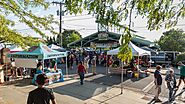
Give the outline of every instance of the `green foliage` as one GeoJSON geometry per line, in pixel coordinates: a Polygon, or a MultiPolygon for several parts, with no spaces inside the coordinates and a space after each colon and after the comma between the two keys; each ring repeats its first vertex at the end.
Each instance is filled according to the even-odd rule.
{"type": "MultiPolygon", "coordinates": [[[[98,22],[105,25],[112,26],[116,26],[119,28],[123,28],[130,29],[132,13],[133,9],[136,12],[137,16],[141,16],[147,20],[147,26],[149,30],[159,29],[164,25],[166,29],[172,27],[176,25],[179,18],[184,18],[185,16],[185,1],[181,0],[181,2],[176,5],[173,5],[173,0],[66,0],[65,6],[70,13],[73,14],[81,13],[83,9],[89,11],[90,14],[95,14],[98,22]],[[122,21],[124,21],[128,20],[129,18],[129,23],[127,24],[122,23],[122,21]]],[[[123,51],[122,54],[126,54],[122,56],[120,52],[120,57],[123,57],[123,60],[125,60],[125,56],[128,55],[128,51],[129,51],[128,47],[128,43],[124,43],[126,44],[122,44],[121,48],[125,49],[125,47],[127,51],[123,51]]],[[[129,32],[131,31],[124,31],[128,34],[123,33],[124,36],[121,37],[130,37],[129,32]]],[[[129,42],[127,39],[122,39],[122,41],[129,42]]],[[[130,56],[131,55],[127,56],[130,57],[130,56]]]]}
{"type": "Polygon", "coordinates": [[[64,32],[62,34],[62,41],[63,47],[67,47],[67,43],[68,44],[77,40],[81,39],[81,37],[80,33],[74,30],[64,30],[64,32]]]}
{"type": "Polygon", "coordinates": [[[147,26],[149,30],[158,29],[164,24],[166,28],[169,28],[175,25],[176,25],[177,21],[180,17],[184,18],[185,16],[185,2],[184,0],[180,0],[178,4],[173,5],[173,0],[66,0],[65,6],[66,6],[68,11],[72,14],[82,13],[82,10],[88,10],[90,14],[91,13],[96,14],[96,17],[98,21],[104,24],[110,25],[114,25],[119,26],[122,20],[124,20],[129,19],[129,15],[132,11],[132,9],[136,12],[137,16],[136,17],[139,15],[146,18],[147,20],[147,26]]]}
{"type": "Polygon", "coordinates": [[[132,51],[130,47],[129,48],[129,43],[131,39],[131,35],[129,31],[129,30],[126,29],[126,31],[124,35],[122,35],[121,41],[120,45],[121,43],[118,55],[118,58],[120,58],[122,62],[129,62],[132,58],[132,51]]]}
{"type": "Polygon", "coordinates": [[[175,61],[177,62],[181,61],[184,62],[185,60],[185,53],[183,53],[178,55],[177,56],[177,57],[175,61]]]}
{"type": "Polygon", "coordinates": [[[161,50],[166,51],[172,51],[185,52],[185,46],[184,48],[185,44],[185,35],[184,31],[180,29],[176,29],[175,31],[175,29],[171,29],[171,30],[164,32],[160,39],[159,39],[158,43],[160,46],[161,50]]]}
{"type": "MultiPolygon", "coordinates": [[[[66,45],[77,40],[81,39],[81,37],[80,33],[74,30],[64,30],[64,32],[62,34],[62,46],[66,48],[68,46],[66,45]]],[[[61,39],[61,36],[59,35],[57,35],[56,39],[55,37],[51,38],[53,37],[48,37],[47,36],[46,41],[49,46],[50,44],[61,45],[60,43],[61,39]]]]}
{"type": "Polygon", "coordinates": [[[43,17],[36,16],[35,13],[34,15],[30,9],[30,7],[36,7],[40,6],[41,7],[48,8],[49,4],[44,1],[46,0],[1,0],[0,3],[0,37],[1,41],[3,41],[11,43],[20,45],[24,47],[28,45],[35,45],[38,41],[31,37],[23,37],[23,35],[12,29],[12,26],[14,26],[15,22],[14,20],[11,20],[7,17],[10,15],[14,15],[19,21],[20,22],[24,23],[29,27],[44,37],[46,35],[39,29],[44,29],[49,31],[52,33],[56,34],[56,33],[53,28],[50,24],[55,24],[58,22],[54,21],[54,20],[52,15],[47,16],[43,17]]]}

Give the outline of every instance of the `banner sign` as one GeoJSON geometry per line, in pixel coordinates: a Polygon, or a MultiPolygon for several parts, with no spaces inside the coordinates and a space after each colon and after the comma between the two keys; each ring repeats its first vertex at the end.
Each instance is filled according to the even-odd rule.
{"type": "Polygon", "coordinates": [[[99,33],[98,35],[98,39],[101,40],[107,40],[109,35],[106,33],[99,33]]]}
{"type": "Polygon", "coordinates": [[[65,57],[66,56],[65,53],[60,53],[58,54],[51,54],[47,55],[47,58],[51,58],[52,57],[56,58],[57,57],[65,57]]]}
{"type": "Polygon", "coordinates": [[[15,54],[11,54],[10,57],[13,58],[21,58],[34,59],[38,59],[39,57],[39,55],[27,55],[15,54]]]}

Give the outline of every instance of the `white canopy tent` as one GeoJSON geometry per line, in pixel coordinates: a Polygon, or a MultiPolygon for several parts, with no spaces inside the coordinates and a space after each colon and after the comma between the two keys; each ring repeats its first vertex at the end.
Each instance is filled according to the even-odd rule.
{"type": "Polygon", "coordinates": [[[63,48],[54,44],[52,44],[48,46],[50,48],[54,50],[56,50],[62,52],[66,52],[66,49],[63,48]]]}
{"type": "Polygon", "coordinates": [[[23,51],[25,50],[19,46],[15,45],[11,45],[13,46],[7,47],[10,49],[10,53],[18,52],[23,51]]]}
{"type": "MultiPolygon", "coordinates": [[[[132,50],[132,54],[135,56],[149,55],[151,55],[151,52],[149,51],[144,50],[144,49],[138,47],[131,42],[130,41],[129,46],[132,50]]],[[[120,47],[117,48],[109,51],[107,51],[107,55],[117,55],[119,51],[119,49],[120,47]]]]}
{"type": "MultiPolygon", "coordinates": [[[[151,57],[151,52],[149,51],[147,51],[143,49],[138,47],[131,42],[130,41],[129,46],[132,50],[132,54],[133,56],[137,56],[150,55],[151,57]]],[[[119,49],[120,47],[117,48],[109,51],[107,51],[107,55],[117,55],[119,51],[119,49]]],[[[123,84],[122,86],[123,80],[123,61],[122,64],[121,77],[121,94],[122,92],[123,86],[122,88],[123,84]]],[[[137,67],[139,68],[139,62],[138,63],[137,67]]],[[[139,61],[139,57],[138,56],[138,61],[139,61]]],[[[107,67],[106,69],[108,70],[107,67]]]]}

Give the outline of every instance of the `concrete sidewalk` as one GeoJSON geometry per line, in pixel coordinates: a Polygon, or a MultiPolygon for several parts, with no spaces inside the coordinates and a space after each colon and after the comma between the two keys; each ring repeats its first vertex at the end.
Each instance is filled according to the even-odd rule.
{"type": "MultiPolygon", "coordinates": [[[[57,103],[58,104],[146,104],[150,102],[153,98],[153,95],[147,95],[141,92],[131,90],[124,88],[123,90],[123,94],[119,94],[121,93],[121,89],[101,84],[102,83],[98,84],[93,82],[85,81],[84,85],[79,85],[79,80],[75,79],[70,79],[69,77],[69,79],[63,82],[52,84],[46,87],[52,88],[54,90],[57,103]]],[[[33,85],[29,85],[21,84],[23,85],[17,84],[11,84],[13,85],[1,86],[0,87],[0,104],[26,104],[27,97],[29,92],[37,87],[33,85]]],[[[167,98],[162,98],[163,102],[167,100],[167,98]]],[[[180,104],[182,103],[177,103],[180,104]]]]}

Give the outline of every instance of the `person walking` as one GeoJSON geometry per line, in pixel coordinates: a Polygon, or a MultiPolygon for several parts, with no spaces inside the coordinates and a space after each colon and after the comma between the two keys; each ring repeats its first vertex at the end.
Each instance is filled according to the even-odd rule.
{"type": "Polygon", "coordinates": [[[169,90],[169,102],[172,102],[174,99],[175,92],[176,86],[176,80],[173,69],[171,69],[170,67],[169,72],[166,76],[165,79],[167,86],[167,87],[169,90]]]}
{"type": "Polygon", "coordinates": [[[38,88],[34,89],[36,90],[33,90],[30,92],[29,93],[27,101],[27,104],[50,104],[50,99],[52,103],[52,104],[56,104],[55,97],[53,93],[53,90],[52,89],[48,89],[43,86],[46,84],[47,80],[47,76],[44,74],[39,74],[37,77],[36,81],[38,85],[38,88]]]}
{"type": "Polygon", "coordinates": [[[81,61],[78,66],[78,70],[77,71],[80,78],[80,84],[83,85],[84,75],[86,72],[85,68],[82,62],[83,61],[81,61]]]}
{"type": "Polygon", "coordinates": [[[94,57],[91,62],[92,62],[92,71],[93,75],[94,75],[98,74],[96,72],[96,56],[94,56],[94,57]]]}
{"type": "MultiPolygon", "coordinates": [[[[180,60],[177,64],[180,68],[180,77],[179,82],[177,86],[178,89],[181,83],[181,81],[183,81],[185,86],[185,66],[180,60]]],[[[185,89],[185,87],[182,88],[185,89]]]]}
{"type": "Polygon", "coordinates": [[[160,71],[161,70],[161,66],[159,64],[158,66],[157,64],[156,69],[154,73],[154,79],[155,77],[154,83],[156,87],[155,86],[156,92],[155,90],[156,93],[154,99],[155,97],[155,102],[161,102],[160,98],[159,100],[159,95],[161,92],[162,78],[160,71]]]}

